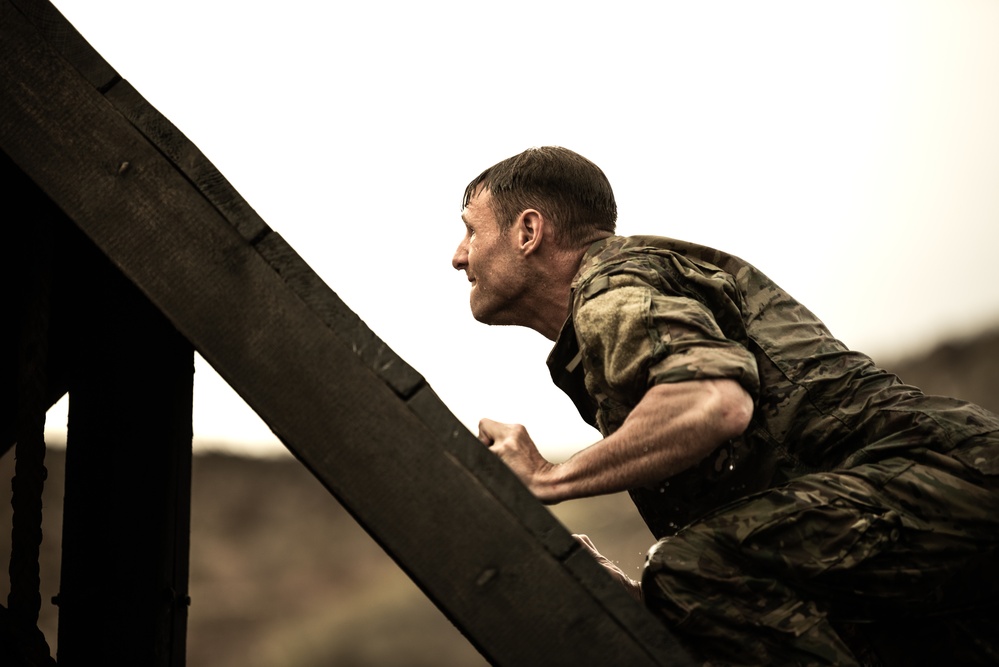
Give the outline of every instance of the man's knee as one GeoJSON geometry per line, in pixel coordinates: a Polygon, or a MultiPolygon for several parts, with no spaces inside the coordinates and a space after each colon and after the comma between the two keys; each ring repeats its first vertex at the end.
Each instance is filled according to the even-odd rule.
{"type": "Polygon", "coordinates": [[[812,664],[835,665],[857,665],[852,652],[830,625],[824,611],[812,600],[801,598],[793,588],[776,579],[768,579],[749,573],[738,559],[726,556],[726,551],[697,530],[661,540],[650,552],[643,575],[642,584],[645,603],[692,653],[713,664],[724,665],[812,664]]]}

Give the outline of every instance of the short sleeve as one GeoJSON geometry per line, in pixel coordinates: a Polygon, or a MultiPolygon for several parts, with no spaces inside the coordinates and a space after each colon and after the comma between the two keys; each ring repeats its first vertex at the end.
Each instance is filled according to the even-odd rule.
{"type": "Polygon", "coordinates": [[[725,338],[710,311],[700,302],[688,297],[664,294],[645,284],[631,283],[612,287],[588,298],[576,308],[575,324],[588,374],[587,383],[592,393],[602,394],[618,403],[635,405],[649,388],[657,384],[707,379],[732,379],[737,381],[756,399],[760,390],[755,358],[743,345],[725,338]]]}

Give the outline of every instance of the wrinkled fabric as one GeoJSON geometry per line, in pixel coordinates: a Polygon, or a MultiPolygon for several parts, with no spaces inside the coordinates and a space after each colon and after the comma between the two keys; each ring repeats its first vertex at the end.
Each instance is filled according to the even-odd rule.
{"type": "MultiPolygon", "coordinates": [[[[643,574],[643,594],[647,605],[706,662],[714,665],[999,664],[999,557],[999,496],[994,485],[953,459],[942,455],[936,466],[898,458],[839,472],[807,474],[781,487],[738,500],[654,545],[643,574]],[[929,632],[912,632],[921,626],[929,632]]],[[[999,447],[999,434],[981,439],[999,447]]]]}
{"type": "Polygon", "coordinates": [[[585,255],[572,286],[572,311],[548,360],[554,381],[573,399],[582,416],[606,436],[617,430],[650,387],[662,383],[725,377],[739,382],[755,399],[754,417],[744,436],[726,443],[692,470],[630,493],[637,507],[656,538],[666,536],[722,504],[809,473],[862,464],[901,454],[919,459],[922,450],[947,451],[971,436],[999,429],[999,418],[977,406],[945,397],[927,396],[876,366],[868,356],[846,349],[811,312],[749,263],[720,251],[673,239],[641,236],[611,237],[595,243],[585,255]]]}
{"type": "Polygon", "coordinates": [[[608,435],[617,430],[650,387],[661,383],[720,378],[736,380],[754,398],[754,416],[744,436],[725,443],[693,469],[629,493],[658,542],[650,553],[643,578],[645,602],[706,665],[812,664],[827,665],[928,664],[999,663],[999,505],[999,418],[978,406],[954,399],[926,395],[840,343],[814,315],[749,263],[716,250],[660,237],[612,237],[591,245],[572,284],[572,311],[548,359],[553,380],[571,397],[582,417],[608,435]]]}

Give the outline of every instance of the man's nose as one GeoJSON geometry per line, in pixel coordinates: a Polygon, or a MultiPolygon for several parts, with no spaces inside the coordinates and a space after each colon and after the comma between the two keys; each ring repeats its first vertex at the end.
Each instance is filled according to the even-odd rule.
{"type": "Polygon", "coordinates": [[[452,265],[455,270],[464,270],[467,266],[467,249],[466,244],[462,241],[458,246],[452,259],[452,265]]]}

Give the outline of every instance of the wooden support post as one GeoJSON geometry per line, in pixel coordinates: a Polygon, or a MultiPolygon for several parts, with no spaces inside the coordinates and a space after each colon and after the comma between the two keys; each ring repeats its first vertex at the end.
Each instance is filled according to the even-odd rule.
{"type": "Polygon", "coordinates": [[[144,297],[80,235],[74,304],[75,349],[71,363],[69,432],[67,450],[62,566],[59,603],[58,659],[59,665],[136,665],[174,667],[185,664],[189,546],[193,348],[144,297]]]}

